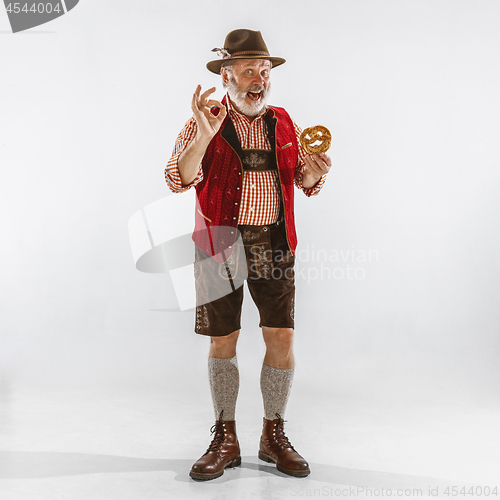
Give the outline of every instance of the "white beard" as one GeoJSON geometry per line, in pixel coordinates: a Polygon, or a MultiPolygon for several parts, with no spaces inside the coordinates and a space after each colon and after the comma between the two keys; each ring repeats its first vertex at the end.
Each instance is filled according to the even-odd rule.
{"type": "Polygon", "coordinates": [[[226,85],[229,96],[241,113],[247,116],[254,117],[260,114],[267,104],[271,88],[270,82],[267,92],[263,86],[253,86],[249,87],[243,92],[233,77],[229,76],[228,84],[226,85]],[[247,92],[258,91],[262,91],[260,101],[253,103],[249,103],[247,99],[247,92]]]}

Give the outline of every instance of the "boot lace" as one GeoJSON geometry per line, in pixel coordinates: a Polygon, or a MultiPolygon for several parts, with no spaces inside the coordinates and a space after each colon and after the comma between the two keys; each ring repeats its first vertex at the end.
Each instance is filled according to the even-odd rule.
{"type": "Polygon", "coordinates": [[[275,425],[274,432],[274,436],[275,440],[281,448],[290,448],[295,451],[294,447],[292,445],[287,437],[284,432],[284,422],[286,422],[279,413],[276,413],[276,417],[278,418],[278,422],[275,425]]]}
{"type": "Polygon", "coordinates": [[[211,428],[211,434],[215,434],[210,445],[207,450],[207,452],[213,451],[217,452],[222,444],[224,440],[225,436],[224,429],[224,425],[222,419],[223,409],[220,413],[219,418],[211,428]]]}

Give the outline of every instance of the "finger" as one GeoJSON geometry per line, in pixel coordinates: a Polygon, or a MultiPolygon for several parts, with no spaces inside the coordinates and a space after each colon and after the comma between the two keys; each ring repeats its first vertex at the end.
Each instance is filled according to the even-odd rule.
{"type": "Polygon", "coordinates": [[[208,100],[205,105],[208,107],[213,108],[211,107],[216,107],[220,108],[224,107],[219,101],[215,100],[208,100]]]}
{"type": "Polygon", "coordinates": [[[211,108],[211,112],[212,116],[218,120],[220,122],[222,122],[225,118],[227,113],[226,111],[226,107],[224,106],[220,107],[222,108],[215,107],[211,108]],[[212,113],[212,110],[216,110],[214,109],[218,109],[218,110],[217,114],[212,113]]]}
{"type": "Polygon", "coordinates": [[[214,92],[215,92],[216,88],[217,87],[212,87],[203,93],[200,97],[200,101],[201,103],[205,103],[207,100],[208,96],[214,92]]]}
{"type": "Polygon", "coordinates": [[[304,162],[306,165],[306,170],[309,170],[314,172],[315,166],[311,156],[309,155],[308,155],[304,158],[304,162]]]}
{"type": "Polygon", "coordinates": [[[204,108],[200,108],[196,96],[193,96],[193,99],[191,104],[191,108],[195,119],[198,124],[200,123],[200,120],[203,120],[204,112],[204,108]]]}
{"type": "Polygon", "coordinates": [[[321,156],[314,154],[316,155],[312,155],[312,159],[319,170],[320,172],[324,173],[328,172],[329,168],[329,167],[325,161],[321,156]]]}
{"type": "Polygon", "coordinates": [[[196,88],[194,94],[194,96],[198,101],[199,97],[201,90],[201,86],[199,83],[196,88]]]}
{"type": "Polygon", "coordinates": [[[191,108],[196,117],[200,115],[200,110],[198,102],[198,97],[196,93],[196,91],[193,95],[193,96],[191,104],[191,108]]]}
{"type": "Polygon", "coordinates": [[[313,159],[312,156],[308,155],[309,156],[306,156],[304,160],[305,160],[306,166],[308,170],[316,174],[320,174],[322,172],[321,171],[316,163],[313,159]]]}
{"type": "Polygon", "coordinates": [[[203,115],[203,113],[197,108],[196,104],[192,104],[191,108],[193,112],[194,117],[197,123],[199,123],[200,119],[203,115]]]}
{"type": "Polygon", "coordinates": [[[226,111],[226,107],[221,105],[220,106],[216,105],[214,105],[209,108],[209,116],[207,113],[207,116],[215,117],[218,121],[223,121],[226,116],[227,112],[226,111]]]}
{"type": "Polygon", "coordinates": [[[320,153],[320,156],[329,168],[330,167],[332,166],[331,158],[328,155],[324,153],[320,153]]]}
{"type": "Polygon", "coordinates": [[[197,110],[201,109],[199,107],[199,96],[201,89],[201,85],[198,85],[193,95],[192,102],[192,106],[191,106],[194,112],[194,108],[195,106],[197,110]]]}
{"type": "Polygon", "coordinates": [[[213,87],[208,89],[201,95],[202,98],[206,98],[206,97],[214,92],[215,92],[216,88],[217,87],[213,87]]]}
{"type": "Polygon", "coordinates": [[[208,100],[205,106],[209,109],[210,113],[218,118],[222,116],[222,118],[224,118],[226,114],[226,107],[220,102],[216,100],[208,100]],[[219,111],[218,112],[216,116],[215,114],[211,112],[217,107],[219,111]],[[221,115],[222,110],[223,114],[221,115]]]}
{"type": "Polygon", "coordinates": [[[225,106],[222,106],[220,109],[219,116],[218,114],[217,118],[222,121],[226,116],[227,112],[227,110],[225,106]]]}

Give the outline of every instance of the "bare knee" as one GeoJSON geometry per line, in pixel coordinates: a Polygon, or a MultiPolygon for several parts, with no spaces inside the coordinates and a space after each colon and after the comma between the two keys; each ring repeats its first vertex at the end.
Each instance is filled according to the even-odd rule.
{"type": "Polygon", "coordinates": [[[225,336],[216,337],[212,336],[211,338],[210,349],[209,357],[218,358],[228,358],[236,356],[236,347],[239,334],[240,330],[237,330],[225,336]]]}
{"type": "Polygon", "coordinates": [[[280,328],[262,327],[263,332],[263,336],[266,346],[267,350],[277,350],[283,352],[291,352],[293,349],[293,338],[294,330],[291,328],[280,328]]]}
{"type": "Polygon", "coordinates": [[[263,363],[269,366],[278,368],[289,369],[294,367],[293,342],[293,329],[289,328],[277,328],[263,327],[263,335],[266,346],[266,352],[263,363]]]}

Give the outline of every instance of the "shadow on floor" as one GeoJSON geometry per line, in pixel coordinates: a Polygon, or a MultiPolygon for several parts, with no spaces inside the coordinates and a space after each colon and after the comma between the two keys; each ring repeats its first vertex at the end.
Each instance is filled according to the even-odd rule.
{"type": "MultiPolygon", "coordinates": [[[[9,479],[54,477],[89,474],[136,472],[171,471],[176,474],[174,480],[184,482],[193,482],[188,474],[195,459],[152,459],[93,454],[48,452],[0,451],[0,478],[9,479]]],[[[394,489],[421,489],[426,496],[429,489],[439,487],[439,496],[443,496],[444,489],[448,486],[469,487],[474,485],[462,482],[422,476],[347,468],[324,464],[310,462],[311,474],[306,478],[291,478],[277,470],[274,464],[260,463],[256,456],[244,456],[240,467],[226,470],[223,476],[208,482],[212,484],[233,481],[240,478],[261,477],[273,475],[298,481],[310,480],[353,487],[394,489]]]]}

